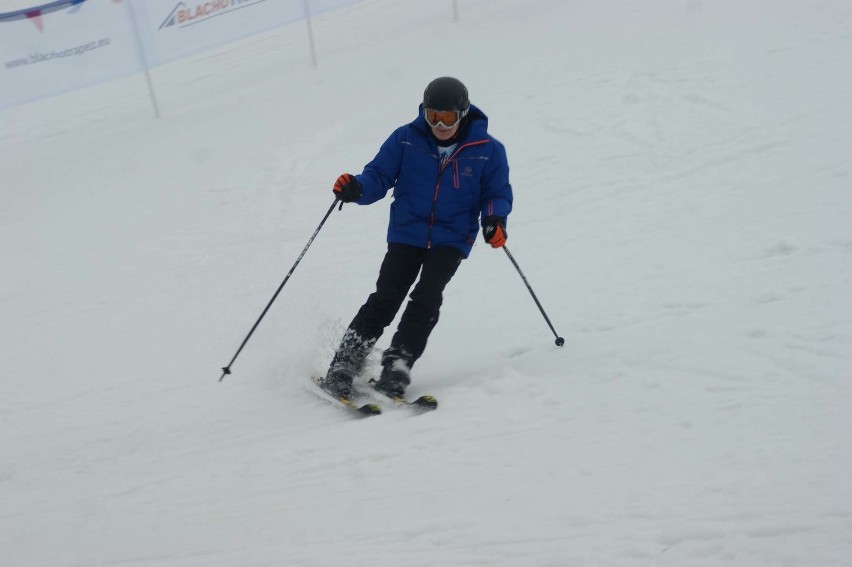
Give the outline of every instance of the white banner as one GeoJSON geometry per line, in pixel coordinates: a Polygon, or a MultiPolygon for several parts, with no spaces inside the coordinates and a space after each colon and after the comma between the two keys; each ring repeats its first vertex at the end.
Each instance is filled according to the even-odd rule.
{"type": "Polygon", "coordinates": [[[70,0],[63,2],[56,2],[12,13],[0,14],[0,108],[17,104],[129,75],[142,69],[141,57],[126,3],[121,0],[70,0]]]}
{"type": "Polygon", "coordinates": [[[57,0],[0,14],[0,108],[14,105],[120,77],[192,54],[355,3],[361,0],[57,0]]]}
{"type": "Polygon", "coordinates": [[[334,2],[321,2],[298,0],[150,0],[137,4],[145,33],[146,52],[151,64],[165,63],[194,53],[226,44],[245,37],[298,21],[317,14],[319,9],[328,10],[353,3],[358,0],[338,0],[334,2]]]}

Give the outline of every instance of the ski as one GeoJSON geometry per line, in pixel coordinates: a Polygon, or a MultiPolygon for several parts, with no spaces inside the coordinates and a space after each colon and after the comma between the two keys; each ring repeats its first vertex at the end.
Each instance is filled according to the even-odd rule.
{"type": "Polygon", "coordinates": [[[436,398],[430,395],[422,395],[414,400],[410,400],[403,398],[395,397],[390,399],[395,403],[401,404],[404,406],[425,411],[429,411],[436,410],[438,406],[438,402],[436,398]]]}
{"type": "Polygon", "coordinates": [[[383,399],[389,401],[396,406],[424,411],[431,411],[437,409],[438,405],[438,401],[434,396],[428,395],[424,395],[419,397],[414,400],[410,400],[404,397],[390,396],[376,389],[375,386],[376,381],[372,378],[368,383],[374,393],[383,399]]]}
{"type": "Polygon", "coordinates": [[[345,398],[333,397],[334,400],[343,406],[365,417],[379,415],[382,413],[382,408],[376,404],[370,403],[359,405],[351,400],[345,398]]]}
{"type": "Polygon", "coordinates": [[[318,389],[317,394],[321,394],[322,398],[328,400],[356,413],[360,416],[366,417],[378,415],[382,414],[382,408],[378,405],[374,403],[359,404],[350,399],[333,395],[325,390],[319,385],[317,377],[312,376],[311,380],[318,389]]]}
{"type": "MultiPolygon", "coordinates": [[[[356,413],[361,416],[372,416],[382,414],[383,410],[380,403],[386,402],[394,407],[411,409],[423,412],[436,410],[438,406],[438,401],[433,395],[423,395],[413,400],[402,397],[390,396],[374,388],[375,380],[368,381],[370,393],[378,403],[359,403],[352,399],[336,396],[322,388],[319,383],[319,377],[311,375],[311,381],[316,387],[315,393],[325,399],[356,413]]],[[[361,396],[357,391],[356,398],[361,396]]]]}

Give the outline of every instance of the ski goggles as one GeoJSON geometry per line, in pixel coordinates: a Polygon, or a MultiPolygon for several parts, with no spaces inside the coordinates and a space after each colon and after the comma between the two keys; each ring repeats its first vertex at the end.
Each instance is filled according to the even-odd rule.
{"type": "Polygon", "coordinates": [[[431,127],[435,127],[441,124],[445,127],[454,127],[463,117],[467,115],[469,108],[462,111],[454,110],[440,110],[425,108],[424,111],[424,117],[426,121],[431,127]]]}

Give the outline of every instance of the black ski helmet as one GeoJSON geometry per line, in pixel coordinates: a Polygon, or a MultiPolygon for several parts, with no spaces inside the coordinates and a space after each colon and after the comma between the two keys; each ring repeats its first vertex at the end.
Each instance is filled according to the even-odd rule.
{"type": "Polygon", "coordinates": [[[429,83],[424,92],[423,103],[423,107],[438,110],[451,110],[464,111],[468,109],[470,105],[467,89],[463,83],[457,79],[450,77],[440,77],[429,83]]]}

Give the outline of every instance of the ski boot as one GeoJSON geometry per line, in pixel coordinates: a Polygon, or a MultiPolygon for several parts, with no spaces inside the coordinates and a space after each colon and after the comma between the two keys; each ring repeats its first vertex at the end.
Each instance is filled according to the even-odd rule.
{"type": "Polygon", "coordinates": [[[411,383],[410,374],[410,369],[401,360],[396,360],[384,366],[379,379],[373,383],[373,387],[379,392],[391,398],[398,399],[404,398],[406,388],[411,383]]]}
{"type": "Polygon", "coordinates": [[[317,383],[319,387],[334,397],[341,399],[351,400],[353,396],[353,374],[343,367],[331,367],[324,378],[320,379],[317,383]]]}

